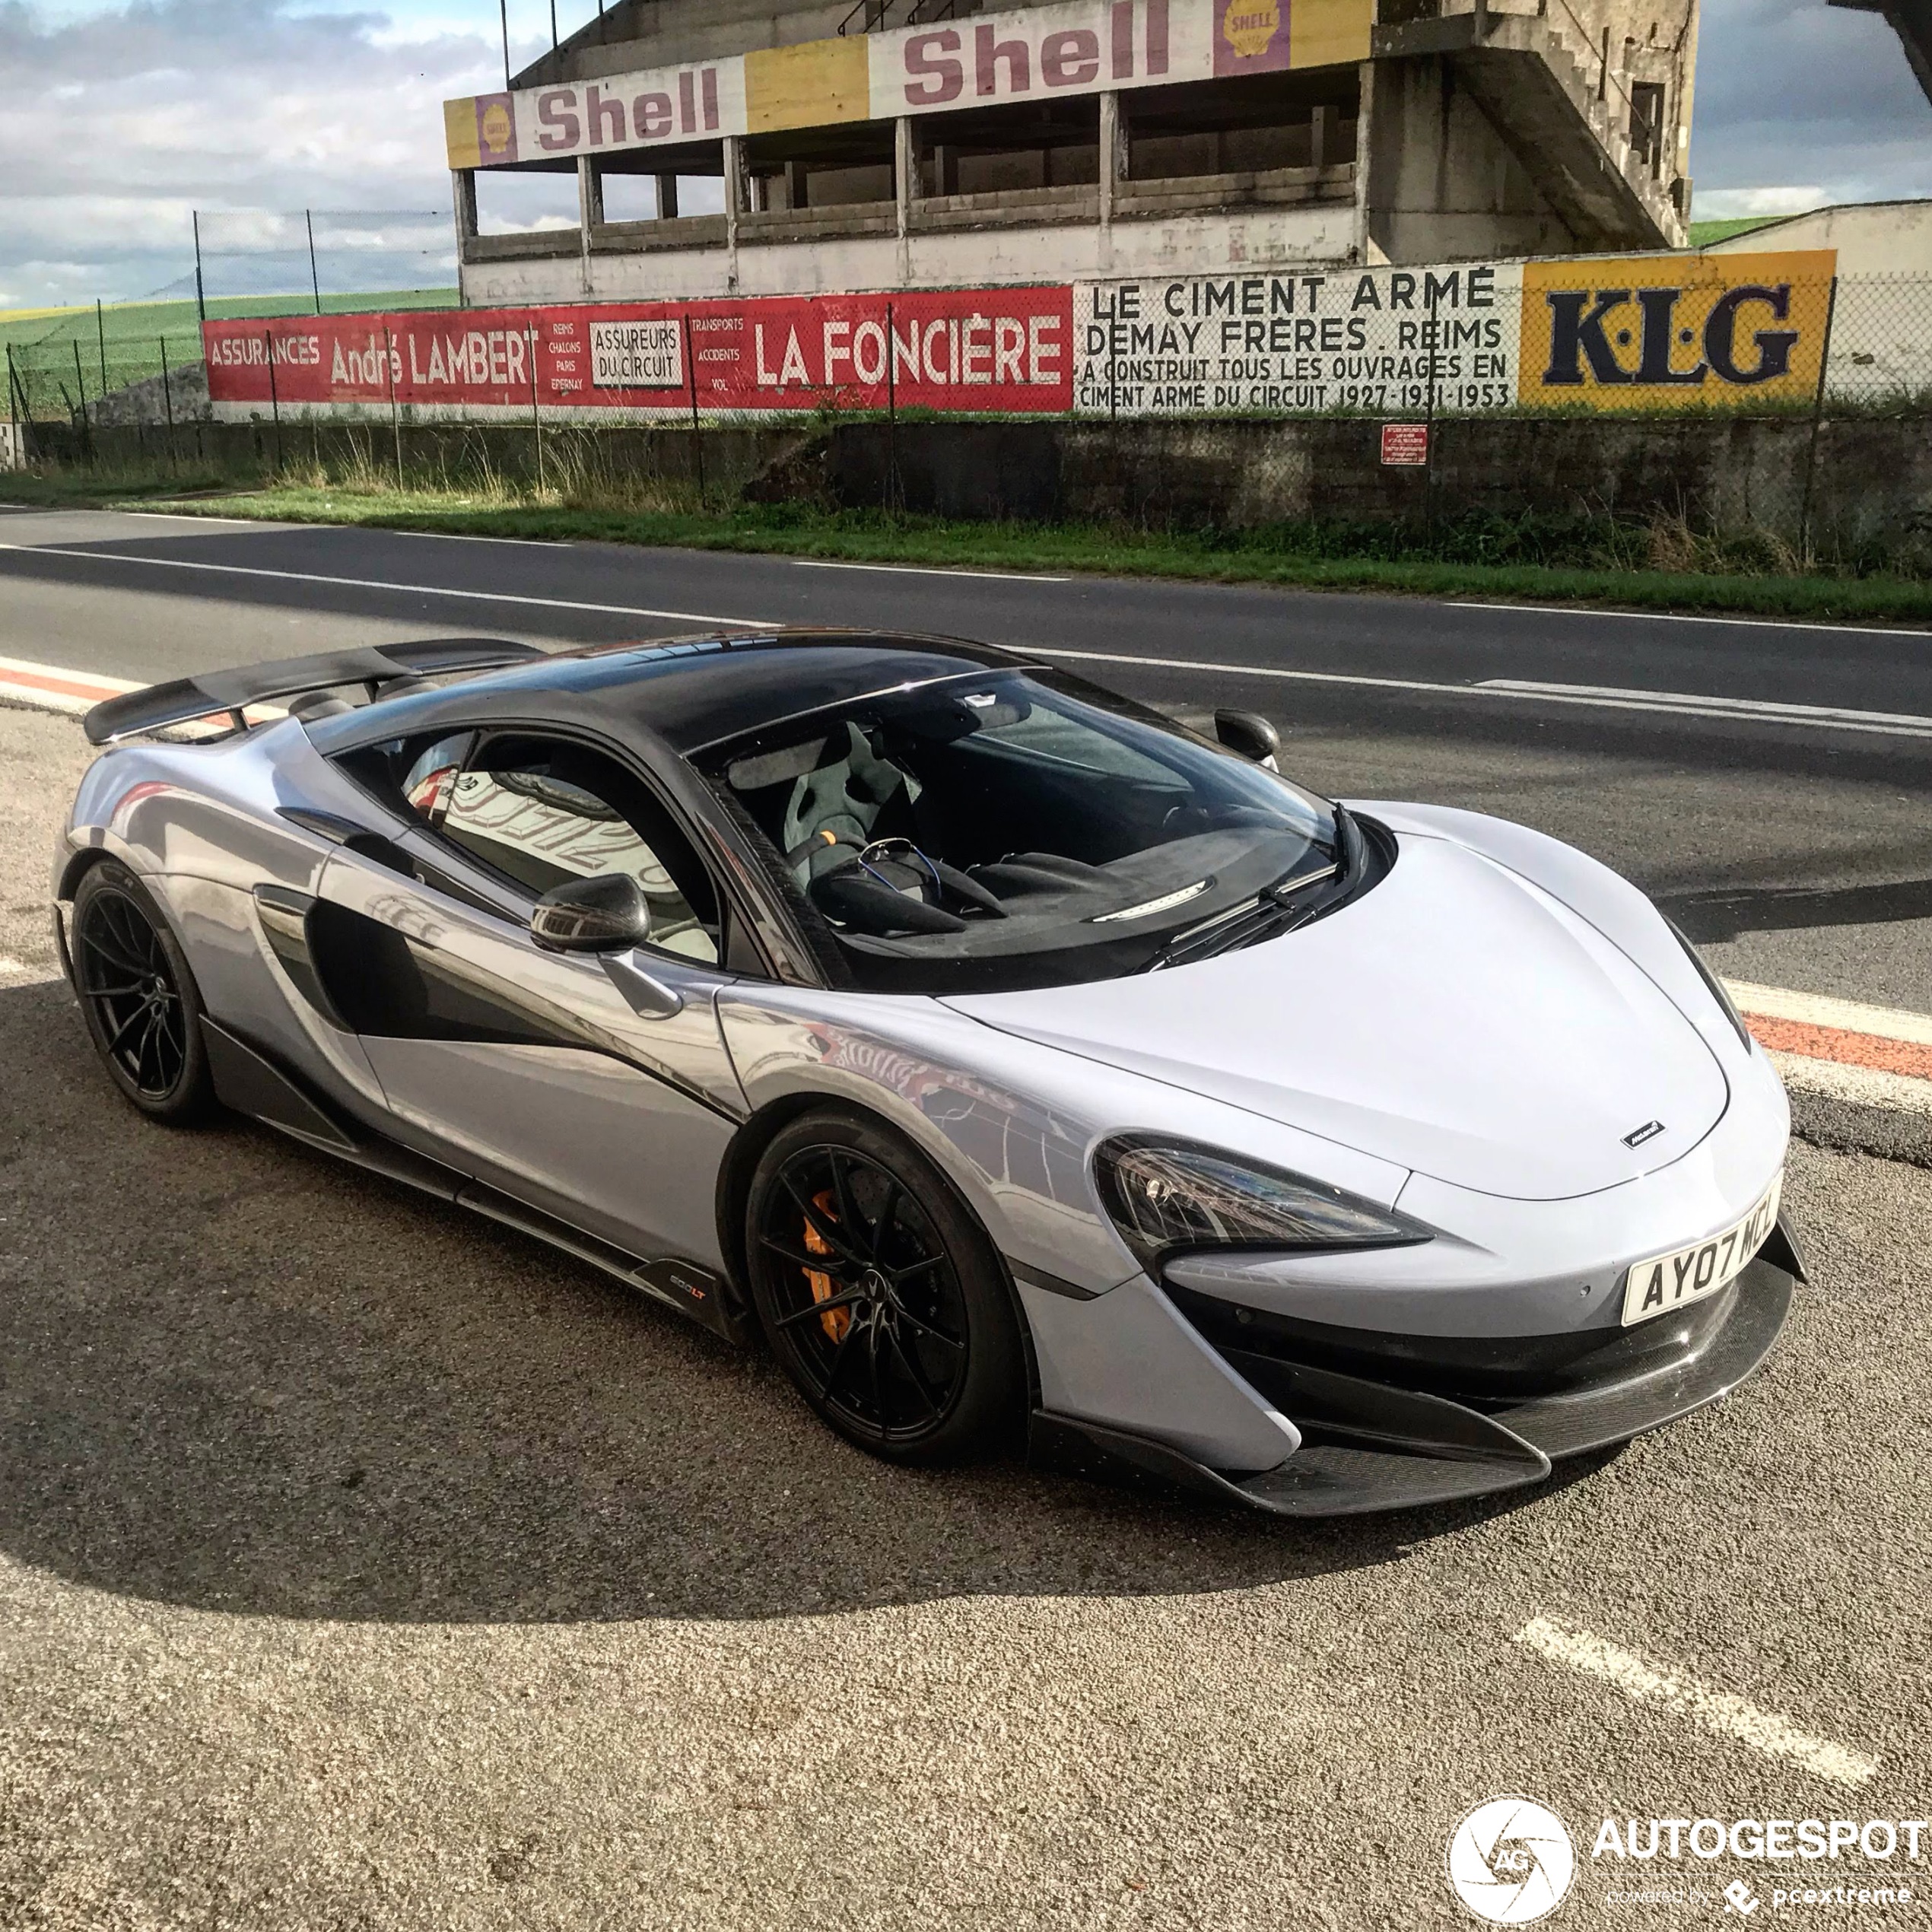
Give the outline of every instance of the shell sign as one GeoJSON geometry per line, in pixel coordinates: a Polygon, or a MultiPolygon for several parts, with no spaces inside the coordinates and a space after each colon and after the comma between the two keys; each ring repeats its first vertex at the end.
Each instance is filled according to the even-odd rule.
{"type": "Polygon", "coordinates": [[[1294,0],[1218,0],[1214,71],[1217,77],[1283,69],[1292,65],[1289,10],[1294,0]]]}
{"type": "Polygon", "coordinates": [[[1053,4],[939,19],[904,28],[754,51],[675,68],[614,74],[445,103],[450,166],[472,169],[679,141],[950,111],[1218,78],[1357,62],[1368,57],[1375,0],[1053,0],[1053,4]]]}

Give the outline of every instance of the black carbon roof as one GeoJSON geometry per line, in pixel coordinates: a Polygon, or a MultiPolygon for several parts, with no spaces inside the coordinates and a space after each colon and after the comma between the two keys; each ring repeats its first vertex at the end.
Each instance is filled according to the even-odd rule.
{"type": "Polygon", "coordinates": [[[310,734],[325,752],[431,728],[459,713],[465,720],[577,722],[621,736],[635,726],[686,755],[811,712],[879,692],[1027,664],[1029,660],[996,647],[957,640],[869,632],[788,630],[594,647],[553,654],[432,692],[397,698],[313,723],[310,734]]]}

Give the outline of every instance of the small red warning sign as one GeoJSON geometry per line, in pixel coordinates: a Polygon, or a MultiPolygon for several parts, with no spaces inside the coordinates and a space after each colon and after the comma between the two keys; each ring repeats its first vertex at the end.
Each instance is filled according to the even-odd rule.
{"type": "Polygon", "coordinates": [[[1381,425],[1381,462],[1387,466],[1426,466],[1428,461],[1429,425],[1423,423],[1386,423],[1381,425]]]}

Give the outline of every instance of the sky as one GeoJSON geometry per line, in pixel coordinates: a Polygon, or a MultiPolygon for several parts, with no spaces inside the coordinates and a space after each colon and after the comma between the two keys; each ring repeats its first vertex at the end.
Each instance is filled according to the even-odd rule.
{"type": "MultiPolygon", "coordinates": [[[[308,269],[302,209],[361,213],[319,218],[323,286],[337,291],[444,284],[454,279],[440,102],[500,84],[503,56],[494,0],[0,0],[0,310],[192,291],[192,211],[201,209],[211,294],[287,285],[308,269]]],[[[1791,212],[1828,202],[1932,195],[1932,112],[1883,20],[1813,0],[1705,0],[1692,164],[1697,218],[1791,212]]],[[[485,220],[504,227],[574,219],[573,185],[567,177],[487,180],[485,220]]],[[[521,68],[548,45],[548,0],[510,0],[513,65],[521,68]]],[[[565,33],[595,15],[595,0],[558,0],[565,33]]]]}

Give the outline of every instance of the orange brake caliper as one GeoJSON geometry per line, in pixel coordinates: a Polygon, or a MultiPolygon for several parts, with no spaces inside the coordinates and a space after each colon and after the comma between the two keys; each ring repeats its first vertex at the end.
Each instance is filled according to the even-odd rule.
{"type": "MultiPolygon", "coordinates": [[[[852,1317],[850,1306],[828,1310],[820,1316],[820,1323],[830,1339],[836,1343],[842,1341],[850,1327],[852,1317]]],[[[837,1291],[833,1279],[825,1273],[807,1270],[807,1278],[815,1303],[831,1300],[837,1291]]],[[[803,1226],[806,1250],[815,1255],[831,1255],[835,1251],[807,1219],[803,1226]]],[[[829,1220],[836,1221],[832,1190],[826,1190],[814,1197],[813,1206],[829,1220]]]]}

